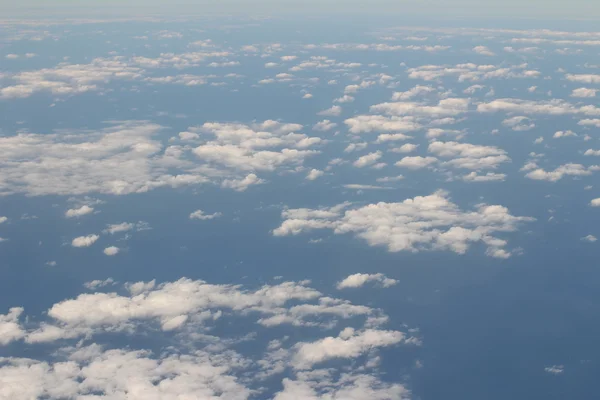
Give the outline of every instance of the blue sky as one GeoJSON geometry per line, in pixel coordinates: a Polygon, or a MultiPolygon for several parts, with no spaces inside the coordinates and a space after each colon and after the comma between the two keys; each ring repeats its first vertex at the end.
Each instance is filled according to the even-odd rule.
{"type": "Polygon", "coordinates": [[[173,15],[166,17],[94,14],[83,17],[53,6],[53,18],[2,19],[0,35],[0,400],[100,398],[105,399],[373,399],[594,399],[600,367],[598,269],[600,141],[599,64],[600,33],[589,22],[538,20],[418,19],[388,17],[335,19],[279,15],[269,17],[173,15]]]}

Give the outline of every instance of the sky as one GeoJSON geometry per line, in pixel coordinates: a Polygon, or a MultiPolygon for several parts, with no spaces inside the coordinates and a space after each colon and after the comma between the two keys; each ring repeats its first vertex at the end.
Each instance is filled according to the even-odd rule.
{"type": "Polygon", "coordinates": [[[600,105],[600,32],[595,21],[561,20],[539,14],[524,18],[404,17],[376,15],[272,13],[266,16],[260,6],[250,13],[192,14],[174,5],[169,16],[135,10],[135,16],[105,2],[112,14],[65,6],[0,19],[0,400],[172,400],[189,399],[266,400],[415,400],[596,399],[600,360],[600,272],[597,261],[600,256],[600,105]]]}
{"type": "Polygon", "coordinates": [[[206,1],[175,0],[167,2],[155,0],[142,1],[138,0],[119,1],[115,0],[88,0],[84,2],[72,0],[26,0],[18,2],[3,0],[0,3],[8,12],[25,13],[32,9],[44,10],[54,13],[72,13],[91,12],[116,13],[123,12],[139,15],[150,12],[174,14],[189,12],[200,13],[243,13],[280,14],[299,13],[311,15],[327,13],[331,15],[353,13],[373,15],[418,15],[428,17],[437,17],[458,16],[495,18],[500,17],[527,18],[553,18],[592,19],[600,16],[600,6],[595,2],[587,0],[575,0],[568,2],[557,0],[530,0],[525,2],[516,0],[491,0],[487,1],[465,0],[375,0],[368,2],[356,0],[266,0],[254,1],[238,0],[206,1]]]}

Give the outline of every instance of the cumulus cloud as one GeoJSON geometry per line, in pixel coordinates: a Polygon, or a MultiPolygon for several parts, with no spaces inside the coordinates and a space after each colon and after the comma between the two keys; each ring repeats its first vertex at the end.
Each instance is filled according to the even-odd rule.
{"type": "Polygon", "coordinates": [[[378,161],[382,156],[382,152],[380,151],[376,151],[378,152],[373,152],[363,156],[359,157],[353,164],[356,168],[361,168],[372,165],[378,161]]]}
{"type": "Polygon", "coordinates": [[[127,121],[98,131],[80,132],[60,132],[49,134],[20,133],[16,135],[0,138],[0,168],[4,171],[0,181],[0,195],[19,193],[31,195],[80,195],[96,192],[117,195],[144,192],[160,187],[168,186],[176,187],[207,182],[208,178],[196,172],[189,172],[185,169],[198,167],[178,158],[177,146],[164,148],[160,141],[152,139],[163,127],[143,121],[127,121]],[[180,172],[174,175],[167,173],[167,166],[179,167],[180,172]]]}
{"type": "Polygon", "coordinates": [[[391,151],[395,153],[399,153],[404,154],[413,152],[417,149],[419,145],[408,143],[399,147],[390,149],[389,151],[391,151]]]}
{"type": "Polygon", "coordinates": [[[189,215],[189,219],[207,220],[211,220],[222,216],[222,213],[218,212],[217,212],[210,214],[206,214],[202,209],[201,211],[200,209],[193,212],[189,215]]]}
{"type": "Polygon", "coordinates": [[[434,157],[409,156],[403,158],[399,161],[395,163],[396,166],[404,168],[413,169],[413,170],[425,168],[430,166],[438,162],[438,159],[434,157]]]}
{"type": "Polygon", "coordinates": [[[326,119],[319,122],[313,126],[313,130],[325,132],[330,130],[336,127],[338,125],[326,119]]]}
{"type": "Polygon", "coordinates": [[[461,177],[461,179],[467,182],[485,182],[504,181],[506,177],[506,174],[493,173],[489,172],[483,175],[478,174],[474,171],[470,173],[461,177]]]}
{"type": "Polygon", "coordinates": [[[324,175],[324,172],[320,170],[316,169],[311,169],[307,175],[305,179],[312,181],[315,180],[324,175]]]}
{"type": "Polygon", "coordinates": [[[591,234],[581,238],[582,241],[587,241],[585,242],[593,243],[597,241],[598,240],[595,236],[591,234]]]}
{"type": "Polygon", "coordinates": [[[412,116],[404,117],[400,117],[394,116],[388,117],[380,115],[359,115],[354,117],[346,119],[344,122],[348,127],[349,131],[354,134],[376,132],[406,132],[418,130],[422,128],[421,124],[412,116]]]}
{"type": "Polygon", "coordinates": [[[574,89],[571,94],[571,97],[583,98],[587,98],[596,97],[597,89],[581,88],[577,88],[579,89],[574,89]]]}
{"type": "Polygon", "coordinates": [[[369,350],[398,344],[404,340],[405,336],[402,332],[377,330],[368,329],[361,332],[357,332],[351,328],[346,328],[336,337],[329,337],[313,342],[303,343],[297,344],[297,352],[292,361],[293,365],[295,369],[309,369],[314,365],[331,359],[340,358],[354,358],[369,350]]]}
{"type": "Polygon", "coordinates": [[[92,213],[95,209],[86,205],[81,206],[83,207],[72,209],[70,209],[66,211],[65,216],[68,218],[78,217],[92,213]]]}
{"type": "Polygon", "coordinates": [[[510,128],[515,131],[527,131],[532,129],[536,126],[528,117],[520,116],[516,116],[504,120],[502,123],[505,126],[510,128]]]}
{"type": "Polygon", "coordinates": [[[495,56],[495,52],[494,54],[488,47],[484,46],[477,46],[473,48],[473,51],[478,54],[488,56],[495,56]]]}
{"type": "Polygon", "coordinates": [[[542,168],[540,168],[534,163],[525,167],[521,170],[532,170],[526,174],[526,177],[535,180],[541,180],[555,182],[566,176],[586,176],[591,175],[595,170],[600,170],[600,166],[596,166],[586,167],[580,164],[570,163],[562,165],[551,171],[547,171],[542,168]]]}
{"type": "Polygon", "coordinates": [[[336,234],[353,234],[362,239],[372,246],[385,246],[390,252],[407,251],[413,252],[437,250],[448,250],[461,254],[466,253],[470,245],[477,242],[487,245],[489,255],[503,258],[511,254],[504,249],[508,241],[495,237],[495,233],[503,233],[516,231],[521,223],[534,220],[529,217],[514,217],[504,206],[479,204],[474,211],[463,211],[455,204],[451,202],[446,192],[437,192],[428,196],[420,196],[397,203],[389,203],[381,202],[357,208],[350,208],[348,202],[326,209],[287,209],[282,212],[283,223],[273,231],[273,235],[278,236],[294,235],[319,229],[330,229],[336,234]]]}
{"type": "Polygon", "coordinates": [[[452,65],[426,65],[408,69],[409,78],[414,79],[421,79],[427,81],[435,81],[445,77],[456,77],[459,82],[474,82],[491,79],[526,78],[536,78],[540,75],[539,71],[526,69],[528,65],[518,65],[503,67],[497,67],[493,65],[479,65],[471,63],[452,65]]]}
{"type": "Polygon", "coordinates": [[[342,109],[342,107],[340,106],[333,106],[330,108],[319,112],[318,115],[325,116],[337,116],[341,115],[342,109]]]}
{"type": "Polygon", "coordinates": [[[9,310],[8,314],[0,314],[0,345],[6,345],[16,340],[18,340],[24,337],[26,332],[22,327],[19,321],[19,318],[25,309],[18,307],[14,307],[9,310]]]}
{"type": "Polygon", "coordinates": [[[108,256],[112,256],[117,255],[120,251],[119,247],[111,246],[104,249],[103,253],[108,256]]]}
{"type": "Polygon", "coordinates": [[[496,169],[500,164],[511,161],[505,151],[496,147],[492,146],[475,145],[467,143],[449,142],[442,142],[437,141],[430,143],[428,149],[429,152],[439,157],[446,158],[453,158],[443,164],[456,168],[477,170],[486,169],[496,169]]]}
{"type": "Polygon", "coordinates": [[[593,207],[600,207],[600,198],[595,198],[590,201],[590,205],[593,207]]]}
{"type": "Polygon", "coordinates": [[[241,192],[247,190],[250,186],[263,184],[267,182],[263,179],[257,178],[259,177],[255,174],[252,173],[247,175],[241,179],[227,179],[222,182],[221,187],[231,189],[241,192]]]}
{"type": "Polygon", "coordinates": [[[388,278],[384,275],[380,273],[372,274],[357,273],[349,276],[344,279],[337,284],[337,289],[356,288],[361,287],[368,282],[374,282],[379,283],[383,287],[389,287],[397,284],[399,282],[394,279],[388,278]]]}
{"type": "Polygon", "coordinates": [[[322,143],[322,138],[312,137],[297,132],[303,129],[303,125],[282,123],[277,121],[268,120],[263,122],[249,125],[242,124],[210,122],[189,130],[201,134],[208,139],[205,143],[195,148],[193,152],[200,160],[238,172],[273,171],[280,167],[288,165],[294,166],[301,165],[306,158],[319,152],[315,150],[308,150],[309,148],[322,143]]]}
{"type": "Polygon", "coordinates": [[[89,235],[77,237],[73,239],[71,245],[74,247],[88,247],[94,244],[99,238],[99,236],[94,234],[89,235]]]}

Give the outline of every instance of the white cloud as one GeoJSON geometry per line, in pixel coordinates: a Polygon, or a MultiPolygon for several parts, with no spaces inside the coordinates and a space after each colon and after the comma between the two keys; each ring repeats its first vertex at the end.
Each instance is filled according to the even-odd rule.
{"type": "Polygon", "coordinates": [[[388,203],[382,202],[348,210],[349,204],[344,203],[328,209],[289,209],[282,212],[283,223],[273,231],[273,235],[280,236],[295,235],[317,229],[331,229],[336,234],[352,233],[365,240],[372,246],[385,246],[390,252],[407,251],[417,252],[427,250],[449,250],[461,254],[465,253],[472,243],[481,242],[488,246],[488,254],[503,257],[511,254],[505,251],[499,252],[507,245],[506,241],[493,236],[496,232],[509,232],[516,231],[520,223],[532,221],[533,218],[512,216],[504,206],[479,204],[474,211],[463,212],[458,206],[450,201],[447,194],[443,192],[437,192],[428,196],[420,196],[397,203],[388,203]]]}
{"type": "Polygon", "coordinates": [[[222,216],[222,213],[218,212],[216,212],[212,214],[205,214],[204,211],[199,209],[193,212],[189,215],[189,219],[207,220],[211,220],[222,216]]]}
{"type": "Polygon", "coordinates": [[[566,77],[567,80],[574,82],[593,84],[595,84],[600,83],[600,75],[590,74],[567,74],[566,77]]]}
{"type": "Polygon", "coordinates": [[[324,131],[322,132],[328,131],[336,127],[338,125],[326,119],[319,122],[313,126],[313,130],[318,131],[324,131]]]}
{"type": "Polygon", "coordinates": [[[495,56],[495,52],[494,54],[490,49],[485,46],[477,46],[473,48],[473,51],[478,54],[488,56],[495,56]]]}
{"type": "MultiPolygon", "coordinates": [[[[6,345],[12,342],[20,339],[24,337],[26,333],[22,327],[19,322],[19,318],[23,312],[23,308],[18,307],[14,307],[9,310],[8,314],[0,314],[0,345],[6,345]]],[[[1,390],[0,394],[2,394],[1,390]]]]}
{"type": "Polygon", "coordinates": [[[255,174],[252,173],[241,179],[224,180],[221,185],[224,188],[232,189],[236,191],[243,191],[247,190],[250,186],[263,184],[267,182],[263,179],[257,178],[259,177],[255,174]]]}
{"type": "Polygon", "coordinates": [[[90,234],[92,235],[77,237],[73,239],[71,245],[74,247],[88,247],[94,244],[99,238],[99,236],[94,234],[90,234]]]}
{"type": "Polygon", "coordinates": [[[598,240],[595,236],[591,234],[581,238],[582,241],[584,241],[592,243],[596,242],[598,240]]]}
{"type": "Polygon", "coordinates": [[[600,198],[595,198],[590,201],[590,205],[593,207],[600,207],[600,198]]]}
{"type": "Polygon", "coordinates": [[[467,112],[469,107],[470,101],[469,99],[457,98],[448,98],[439,101],[437,105],[431,106],[413,102],[404,102],[382,103],[371,106],[371,111],[379,113],[383,113],[394,116],[424,116],[437,118],[460,115],[467,112]]]}
{"type": "Polygon", "coordinates": [[[338,106],[332,106],[331,108],[324,110],[318,113],[318,115],[325,116],[337,116],[341,115],[342,109],[342,107],[338,106]]]}
{"type": "Polygon", "coordinates": [[[413,169],[413,170],[420,169],[430,166],[433,164],[437,163],[438,159],[434,157],[410,156],[408,156],[403,158],[399,161],[395,163],[396,166],[404,168],[413,169]]]}
{"type": "Polygon", "coordinates": [[[113,285],[116,283],[112,278],[108,278],[104,280],[95,280],[84,283],[84,287],[90,290],[95,290],[106,286],[113,285]]]}
{"type": "Polygon", "coordinates": [[[418,130],[423,127],[418,123],[414,117],[395,117],[397,116],[388,117],[380,115],[359,115],[354,117],[346,119],[344,122],[348,127],[350,132],[356,134],[374,132],[389,132],[393,131],[398,132],[406,132],[418,130]]]}
{"type": "Polygon", "coordinates": [[[119,247],[111,246],[106,248],[103,251],[104,254],[108,256],[112,256],[117,255],[120,251],[119,247]]]}
{"type": "Polygon", "coordinates": [[[544,370],[548,373],[556,375],[562,374],[564,371],[564,366],[562,365],[552,365],[554,366],[546,367],[544,370]]]}
{"type": "Polygon", "coordinates": [[[337,284],[337,289],[356,288],[361,287],[368,282],[375,282],[379,283],[382,287],[389,287],[397,284],[399,282],[394,279],[388,278],[384,275],[380,273],[372,274],[357,273],[349,276],[344,279],[337,284]]]}
{"type": "Polygon", "coordinates": [[[536,126],[528,117],[520,116],[516,116],[504,120],[502,123],[505,126],[510,128],[515,131],[527,131],[532,129],[536,126]]]}
{"type": "Polygon", "coordinates": [[[314,365],[331,359],[342,358],[355,358],[367,351],[381,347],[391,346],[401,342],[405,339],[405,335],[401,332],[395,331],[388,331],[368,329],[359,333],[350,328],[346,328],[336,337],[328,337],[314,342],[300,343],[296,345],[297,352],[292,360],[293,368],[303,370],[309,369],[314,365]]]}
{"type": "Polygon", "coordinates": [[[533,164],[530,172],[526,173],[526,177],[535,180],[543,180],[553,182],[560,180],[566,176],[584,176],[591,175],[593,171],[600,169],[598,166],[594,166],[587,168],[581,164],[569,163],[558,167],[553,171],[546,171],[541,168],[537,168],[537,165],[533,164]]]}
{"type": "Polygon", "coordinates": [[[356,99],[352,96],[348,95],[344,95],[344,96],[334,99],[333,102],[338,103],[349,103],[354,101],[356,99]]]}
{"type": "Polygon", "coordinates": [[[107,228],[103,230],[103,233],[108,234],[113,234],[125,232],[135,229],[135,230],[140,231],[151,229],[148,223],[143,221],[140,221],[136,223],[130,223],[126,222],[115,224],[111,224],[107,225],[107,228]]]}
{"type": "Polygon", "coordinates": [[[467,182],[485,182],[500,181],[504,181],[506,177],[506,174],[493,173],[489,173],[489,172],[484,175],[479,175],[474,171],[470,173],[461,177],[461,179],[467,182]]]}
{"type": "Polygon", "coordinates": [[[571,94],[571,97],[584,98],[588,98],[595,97],[598,90],[597,89],[581,88],[577,88],[579,89],[574,89],[571,94]]]}
{"type": "Polygon", "coordinates": [[[312,181],[315,180],[324,175],[324,172],[320,170],[316,169],[311,169],[307,175],[305,179],[312,181]]]}
{"type": "Polygon", "coordinates": [[[534,101],[508,98],[494,100],[488,103],[482,103],[477,106],[477,112],[488,113],[502,111],[509,113],[534,114],[557,115],[575,115],[580,114],[588,116],[595,116],[600,115],[600,109],[592,105],[580,106],[576,106],[563,100],[555,99],[548,101],[534,101]]]}
{"type": "Polygon", "coordinates": [[[374,185],[358,184],[344,184],[343,187],[347,189],[358,190],[360,191],[365,190],[389,190],[393,188],[374,185]]]}
{"type": "Polygon", "coordinates": [[[4,223],[9,219],[6,216],[0,216],[0,224],[4,223]]]}
{"type": "Polygon", "coordinates": [[[425,65],[418,67],[408,69],[409,78],[414,79],[421,79],[427,81],[435,81],[448,76],[456,77],[459,82],[475,82],[490,79],[527,78],[538,78],[541,72],[534,70],[528,70],[526,64],[503,67],[497,67],[493,65],[479,65],[471,63],[459,64],[454,66],[442,65],[425,65]]]}
{"type": "Polygon", "coordinates": [[[600,150],[587,149],[584,153],[585,156],[600,156],[600,150]]]}
{"type": "Polygon", "coordinates": [[[319,151],[307,149],[323,142],[321,138],[308,136],[299,132],[304,126],[297,124],[288,124],[270,120],[249,125],[229,123],[205,123],[201,127],[188,129],[209,136],[209,141],[193,149],[193,153],[201,160],[211,165],[215,164],[230,170],[234,173],[262,171],[274,171],[280,167],[301,165],[307,157],[317,154],[319,151]]]}
{"type": "Polygon", "coordinates": [[[393,141],[400,141],[412,139],[412,137],[401,133],[396,133],[394,134],[382,134],[378,135],[376,142],[377,143],[383,143],[393,141]]]}
{"type": "Polygon", "coordinates": [[[82,207],[74,209],[70,209],[66,211],[65,216],[68,218],[78,217],[86,215],[92,213],[95,209],[86,205],[83,205],[82,207]]]}
{"type": "Polygon", "coordinates": [[[345,153],[348,153],[356,151],[360,151],[368,147],[368,143],[366,142],[363,142],[359,143],[350,143],[344,150],[345,153]]]}
{"type": "Polygon", "coordinates": [[[363,156],[359,157],[353,164],[356,168],[361,168],[372,165],[379,160],[382,156],[381,150],[376,152],[373,152],[363,156]]]}
{"type": "Polygon", "coordinates": [[[554,133],[553,138],[576,137],[577,137],[577,134],[574,132],[570,130],[566,130],[568,131],[558,131],[554,133]]]}
{"type": "Polygon", "coordinates": [[[98,131],[78,132],[61,131],[57,133],[45,134],[20,133],[14,136],[0,137],[0,167],[3,173],[0,179],[0,195],[19,193],[31,195],[80,195],[94,192],[117,195],[145,192],[155,188],[167,186],[176,187],[207,182],[208,178],[197,172],[187,171],[198,167],[191,162],[180,159],[181,149],[176,146],[164,148],[161,142],[152,138],[161,130],[161,126],[142,121],[130,121],[120,123],[98,131]],[[167,174],[167,167],[180,170],[176,175],[167,174]]]}
{"type": "Polygon", "coordinates": [[[416,85],[415,87],[404,92],[394,92],[392,96],[392,101],[405,101],[413,98],[419,96],[435,92],[435,89],[429,86],[416,85]]]}
{"type": "Polygon", "coordinates": [[[495,169],[502,163],[509,162],[511,159],[507,156],[505,151],[496,147],[492,146],[473,145],[468,143],[448,142],[442,142],[436,141],[431,143],[428,148],[429,152],[439,157],[450,158],[454,159],[445,162],[444,164],[456,168],[479,170],[484,169],[495,169]]]}
{"type": "Polygon", "coordinates": [[[414,151],[418,148],[419,145],[408,143],[399,147],[390,149],[390,151],[391,151],[395,153],[399,153],[403,154],[410,153],[414,151]]]}

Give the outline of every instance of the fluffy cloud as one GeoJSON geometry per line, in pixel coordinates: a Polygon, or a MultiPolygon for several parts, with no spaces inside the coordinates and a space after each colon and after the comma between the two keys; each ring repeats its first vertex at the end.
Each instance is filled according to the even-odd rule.
{"type": "Polygon", "coordinates": [[[315,342],[301,343],[297,345],[297,352],[292,361],[293,365],[295,369],[309,369],[314,365],[331,359],[342,358],[354,358],[369,350],[397,344],[401,342],[405,339],[405,335],[401,332],[395,331],[387,331],[367,329],[361,332],[357,332],[351,328],[346,328],[336,337],[328,337],[315,342]]]}
{"type": "MultiPolygon", "coordinates": [[[[19,318],[23,312],[23,308],[16,307],[9,310],[8,314],[0,314],[0,345],[6,345],[9,343],[22,338],[25,336],[25,332],[19,322],[19,318]]],[[[1,388],[0,390],[0,396],[2,393],[1,388]]]]}
{"type": "Polygon", "coordinates": [[[588,98],[595,97],[597,92],[597,89],[582,88],[577,88],[579,89],[574,89],[571,94],[571,97],[584,98],[588,98]]]}
{"type": "Polygon", "coordinates": [[[247,175],[241,179],[227,179],[222,182],[221,187],[231,189],[241,192],[247,190],[250,186],[263,184],[267,181],[261,179],[255,174],[252,173],[247,175]]]}
{"type": "Polygon", "coordinates": [[[366,155],[359,157],[353,164],[356,168],[361,168],[372,165],[379,160],[382,156],[381,150],[376,152],[370,153],[366,155]]]}
{"type": "Polygon", "coordinates": [[[503,125],[510,128],[515,131],[527,131],[535,128],[535,124],[527,117],[521,116],[517,116],[506,119],[502,122],[503,125]]]}
{"type": "Polygon", "coordinates": [[[325,116],[337,116],[341,115],[342,109],[342,107],[338,106],[332,106],[331,108],[324,110],[318,113],[318,115],[325,116]]]}
{"type": "Polygon", "coordinates": [[[443,164],[457,168],[478,170],[485,169],[493,169],[497,168],[499,164],[511,161],[505,151],[493,146],[489,146],[475,145],[467,143],[449,142],[442,142],[437,141],[430,143],[428,149],[429,152],[439,157],[448,158],[454,158],[443,164]]]}
{"type": "Polygon", "coordinates": [[[403,158],[399,161],[395,163],[396,166],[404,168],[413,169],[413,170],[425,168],[434,164],[438,162],[438,159],[434,157],[409,156],[403,158]]]}
{"type": "Polygon", "coordinates": [[[463,212],[455,203],[451,203],[446,192],[437,192],[428,196],[420,196],[397,203],[377,203],[358,208],[348,209],[349,204],[345,203],[326,209],[289,209],[282,212],[283,224],[272,232],[274,236],[294,235],[319,229],[331,229],[336,234],[344,234],[351,233],[364,240],[371,246],[385,246],[391,252],[403,251],[448,250],[461,254],[465,253],[472,243],[481,242],[487,246],[489,255],[501,258],[511,254],[503,249],[508,242],[493,235],[499,232],[509,232],[516,231],[520,223],[534,220],[533,218],[512,216],[504,206],[479,204],[474,211],[463,212]]]}
{"type": "Polygon", "coordinates": [[[397,116],[388,117],[380,115],[359,115],[348,119],[343,122],[347,125],[350,132],[356,134],[374,132],[390,132],[394,131],[399,132],[406,132],[418,130],[422,127],[416,120],[414,117],[395,117],[397,116]]]}
{"type": "Polygon", "coordinates": [[[105,253],[104,254],[108,256],[112,256],[117,255],[120,251],[119,247],[112,246],[105,248],[103,252],[105,253]]]}
{"type": "Polygon", "coordinates": [[[305,179],[312,181],[315,180],[324,175],[324,172],[320,170],[316,169],[311,169],[307,175],[305,179]]]}
{"type": "Polygon", "coordinates": [[[392,101],[405,101],[421,95],[429,94],[436,91],[435,89],[429,86],[418,85],[413,88],[407,91],[403,92],[394,92],[392,96],[392,101]]]}
{"type": "Polygon", "coordinates": [[[337,125],[338,124],[332,122],[329,120],[325,119],[325,120],[319,122],[313,126],[313,130],[325,132],[330,130],[336,127],[337,125]]]}
{"type": "Polygon", "coordinates": [[[99,238],[99,236],[94,234],[90,234],[92,235],[77,237],[73,239],[71,245],[74,247],[88,247],[94,244],[99,238]]]}
{"type": "Polygon", "coordinates": [[[580,164],[570,163],[562,165],[551,171],[547,171],[533,163],[529,166],[524,167],[524,170],[532,169],[526,175],[526,177],[535,180],[541,180],[555,182],[566,176],[586,176],[590,175],[595,171],[600,170],[600,166],[592,166],[587,168],[580,164]]]}
{"type": "Polygon", "coordinates": [[[467,182],[483,182],[504,181],[506,177],[506,174],[492,173],[489,172],[483,175],[479,175],[474,171],[470,173],[461,177],[461,179],[467,182]]]}
{"type": "Polygon", "coordinates": [[[304,126],[297,124],[287,124],[271,120],[251,125],[209,122],[197,128],[189,128],[190,131],[199,133],[208,139],[205,143],[195,148],[192,152],[202,161],[238,172],[273,171],[282,166],[289,165],[295,166],[302,164],[306,158],[319,152],[315,150],[306,150],[309,148],[322,143],[322,139],[298,133],[304,126]]]}
{"type": "Polygon", "coordinates": [[[78,217],[92,213],[95,209],[86,205],[83,205],[82,207],[74,209],[70,209],[66,211],[65,216],[68,218],[78,217]]]}
{"type": "Polygon", "coordinates": [[[495,52],[494,54],[490,49],[485,46],[477,46],[473,48],[473,51],[478,54],[488,56],[495,56],[495,52]]]}
{"type": "Polygon", "coordinates": [[[595,198],[590,201],[590,205],[593,207],[600,207],[600,198],[595,198]]]}
{"type": "Polygon", "coordinates": [[[189,219],[208,220],[210,220],[221,217],[223,215],[219,212],[216,212],[212,214],[205,214],[203,210],[196,210],[189,215],[189,219]]]}
{"type": "Polygon", "coordinates": [[[371,106],[371,111],[396,116],[424,116],[438,118],[454,116],[467,112],[469,107],[470,101],[469,99],[454,98],[447,98],[439,101],[437,105],[431,106],[413,102],[403,102],[383,103],[371,106]]]}
{"type": "Polygon", "coordinates": [[[398,281],[394,279],[388,278],[384,275],[380,273],[374,274],[370,274],[359,273],[348,276],[337,284],[337,289],[356,288],[361,287],[368,282],[376,282],[380,284],[384,287],[389,287],[394,285],[398,283],[398,281]]]}
{"type": "Polygon", "coordinates": [[[167,186],[176,187],[207,182],[208,178],[196,172],[187,173],[185,169],[192,168],[191,163],[179,159],[179,154],[176,147],[163,148],[162,144],[153,138],[163,127],[143,121],[130,121],[109,127],[99,131],[85,132],[63,132],[48,134],[37,134],[23,133],[13,136],[0,138],[0,167],[3,171],[0,181],[0,194],[24,193],[30,195],[80,195],[95,192],[118,195],[147,191],[159,187],[167,186]],[[173,175],[166,172],[169,167],[180,167],[181,174],[173,175]]]}
{"type": "Polygon", "coordinates": [[[509,113],[537,114],[554,115],[575,115],[580,114],[588,116],[595,116],[600,115],[600,109],[592,105],[582,106],[576,106],[560,99],[555,99],[548,101],[535,101],[507,98],[509,99],[500,99],[494,100],[488,103],[482,103],[477,106],[477,111],[484,113],[503,111],[509,113]]]}
{"type": "Polygon", "coordinates": [[[525,78],[535,78],[540,75],[540,71],[528,70],[526,64],[522,65],[503,67],[497,67],[493,65],[479,65],[471,63],[466,63],[453,66],[443,65],[426,65],[408,69],[409,78],[414,79],[421,79],[427,81],[434,81],[444,77],[456,77],[459,82],[469,81],[473,82],[490,79],[525,78]]]}

